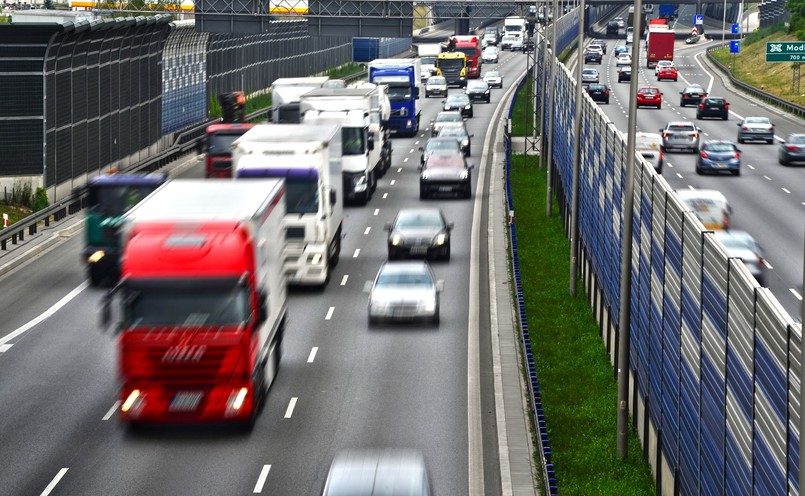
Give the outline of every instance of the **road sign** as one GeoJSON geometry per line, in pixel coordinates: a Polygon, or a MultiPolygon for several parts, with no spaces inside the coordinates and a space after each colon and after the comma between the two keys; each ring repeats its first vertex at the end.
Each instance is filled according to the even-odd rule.
{"type": "Polygon", "coordinates": [[[740,28],[739,24],[735,23],[731,25],[731,33],[734,34],[739,34],[740,30],[740,28]]]}
{"type": "Polygon", "coordinates": [[[698,36],[698,31],[696,27],[694,26],[691,30],[691,36],[698,36]]]}
{"type": "Polygon", "coordinates": [[[696,14],[694,17],[694,25],[703,25],[703,17],[705,17],[701,14],[696,14]]]}
{"type": "Polygon", "coordinates": [[[805,42],[766,42],[766,62],[805,62],[805,42]]]}
{"type": "Polygon", "coordinates": [[[730,53],[739,53],[740,51],[740,41],[738,40],[732,40],[734,41],[730,41],[730,53]]]}

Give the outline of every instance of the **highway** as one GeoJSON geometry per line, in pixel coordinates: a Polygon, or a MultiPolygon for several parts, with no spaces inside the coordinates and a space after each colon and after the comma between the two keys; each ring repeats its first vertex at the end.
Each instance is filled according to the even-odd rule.
{"type": "MultiPolygon", "coordinates": [[[[292,290],[281,367],[259,420],[251,432],[205,427],[129,430],[118,423],[115,335],[100,330],[97,313],[103,291],[87,287],[79,253],[83,243],[82,232],[4,277],[0,303],[4,310],[0,338],[13,335],[0,350],[0,419],[3,494],[61,494],[65,495],[124,494],[205,495],[238,494],[312,495],[320,493],[331,460],[337,450],[361,447],[412,447],[425,453],[436,495],[469,494],[470,467],[482,467],[486,495],[499,494],[492,367],[486,305],[481,303],[480,329],[469,320],[478,309],[469,307],[488,274],[471,261],[471,231],[475,211],[486,215],[486,184],[478,184],[485,139],[499,104],[525,68],[526,55],[504,52],[500,64],[487,65],[505,72],[504,89],[493,89],[492,104],[477,104],[467,127],[474,136],[472,144],[473,181],[477,192],[471,200],[448,198],[419,201],[418,188],[419,149],[430,135],[429,123],[440,109],[440,98],[423,99],[422,127],[417,138],[394,138],[393,163],[368,206],[347,208],[340,263],[325,291],[292,290]],[[423,204],[439,206],[454,225],[451,261],[433,263],[436,276],[445,281],[439,328],[391,325],[368,329],[364,288],[386,257],[384,225],[403,207],[423,204]],[[479,433],[481,451],[471,450],[470,433],[479,433]],[[478,270],[479,287],[470,287],[471,270],[478,270]],[[475,411],[467,396],[478,393],[481,399],[475,411]],[[468,377],[476,377],[479,391],[468,388],[468,377]],[[479,368],[473,369],[472,351],[480,357],[479,368]]],[[[203,163],[192,156],[182,177],[201,177],[203,163]]],[[[478,218],[476,226],[482,234],[487,226],[478,218]]]]}
{"type": "MultiPolygon", "coordinates": [[[[707,42],[686,46],[683,40],[676,40],[674,62],[680,72],[678,82],[666,80],[657,83],[653,69],[646,69],[645,48],[642,44],[638,87],[649,85],[660,88],[663,94],[663,105],[660,110],[642,107],[637,111],[639,131],[656,133],[671,120],[693,121],[703,131],[702,142],[713,139],[737,141],[737,123],[745,116],[768,116],[775,125],[776,141],[774,145],[757,142],[738,144],[742,157],[741,176],[709,175],[698,176],[695,172],[696,154],[671,152],[664,155],[666,161],[662,176],[673,189],[704,188],[720,190],[728,199],[733,209],[732,228],[748,231],[764,248],[767,270],[767,284],[785,309],[796,318],[800,315],[801,295],[796,286],[802,282],[803,266],[803,208],[805,204],[805,168],[780,166],[777,161],[779,142],[792,132],[803,132],[802,122],[766,105],[753,102],[745,95],[732,91],[724,85],[721,74],[708,68],[704,61],[707,42]],[[728,121],[708,118],[697,121],[695,106],[679,107],[680,92],[689,84],[699,84],[713,96],[724,96],[731,105],[728,121]]],[[[608,51],[600,67],[596,64],[584,66],[599,69],[601,81],[612,89],[610,104],[599,104],[618,129],[626,135],[628,127],[629,82],[618,83],[613,51],[616,44],[623,44],[624,40],[608,40],[608,51]]]]}

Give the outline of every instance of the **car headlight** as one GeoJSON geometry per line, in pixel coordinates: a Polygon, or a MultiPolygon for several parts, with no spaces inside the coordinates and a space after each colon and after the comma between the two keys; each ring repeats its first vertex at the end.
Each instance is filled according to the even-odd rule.
{"type": "Polygon", "coordinates": [[[461,141],[461,145],[462,147],[466,147],[469,146],[469,140],[467,139],[461,141]]]}
{"type": "Polygon", "coordinates": [[[445,243],[446,239],[446,234],[444,233],[440,233],[435,237],[434,241],[434,245],[439,246],[443,245],[445,243]]]}
{"type": "Polygon", "coordinates": [[[392,235],[391,244],[394,246],[398,246],[400,245],[402,241],[402,236],[398,233],[396,233],[392,235]]]}
{"type": "Polygon", "coordinates": [[[471,105],[469,103],[467,106],[466,104],[464,108],[467,109],[471,109],[471,105]]]}
{"type": "Polygon", "coordinates": [[[423,172],[420,177],[421,177],[422,180],[429,180],[430,178],[430,174],[427,172],[423,172]]]}
{"type": "Polygon", "coordinates": [[[424,311],[428,312],[432,312],[435,311],[436,305],[436,301],[435,297],[431,297],[421,303],[424,308],[424,311]]]}
{"type": "Polygon", "coordinates": [[[449,105],[445,105],[444,108],[445,111],[450,110],[450,106],[449,105]]]}
{"type": "Polygon", "coordinates": [[[459,178],[462,179],[467,179],[468,175],[468,171],[466,170],[462,170],[459,175],[459,178]]]}
{"type": "Polygon", "coordinates": [[[486,91],[485,89],[485,94],[489,94],[490,92],[490,91],[488,88],[486,91]]]}

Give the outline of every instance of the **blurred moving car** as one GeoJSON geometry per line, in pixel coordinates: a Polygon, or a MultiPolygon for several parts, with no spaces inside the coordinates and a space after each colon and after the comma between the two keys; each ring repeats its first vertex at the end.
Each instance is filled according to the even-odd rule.
{"type": "Polygon", "coordinates": [[[629,53],[630,49],[625,45],[619,45],[615,47],[614,52],[615,57],[616,57],[622,53],[629,53]]]}
{"type": "Polygon", "coordinates": [[[607,24],[606,30],[606,34],[609,35],[617,35],[619,32],[620,27],[617,21],[609,21],[607,24]]]}
{"type": "Polygon", "coordinates": [[[431,136],[437,136],[442,126],[448,123],[464,123],[464,118],[460,111],[444,111],[438,113],[434,121],[431,121],[431,136]]]}
{"type": "Polygon", "coordinates": [[[785,141],[782,142],[778,155],[778,162],[782,165],[789,165],[793,162],[805,162],[805,134],[796,134],[789,134],[785,141]]]}
{"type": "Polygon", "coordinates": [[[691,36],[685,39],[685,44],[691,45],[689,44],[695,44],[699,42],[700,40],[700,36],[698,35],[694,36],[691,36]]]}
{"type": "Polygon", "coordinates": [[[723,229],[729,229],[731,217],[732,209],[726,197],[719,190],[705,189],[680,189],[675,191],[682,201],[694,214],[702,223],[706,229],[718,230],[723,229]]]}
{"type": "Polygon", "coordinates": [[[448,95],[447,99],[443,101],[443,111],[459,111],[464,116],[471,118],[473,117],[473,105],[468,95],[464,93],[448,95]]]}
{"type": "Polygon", "coordinates": [[[631,76],[632,72],[630,66],[624,66],[626,67],[621,67],[618,71],[618,82],[631,81],[631,76]]]}
{"type": "Polygon", "coordinates": [[[638,109],[641,106],[653,106],[661,110],[662,102],[662,94],[658,88],[649,86],[645,86],[638,89],[636,97],[636,104],[638,109]]]}
{"type": "Polygon", "coordinates": [[[624,52],[619,54],[616,58],[616,66],[620,67],[621,66],[630,66],[632,61],[630,53],[624,52]]]}
{"type": "Polygon", "coordinates": [[[724,246],[730,257],[740,258],[748,270],[761,286],[766,285],[764,254],[761,246],[748,232],[740,230],[719,231],[714,232],[715,238],[721,242],[724,246]]]}
{"type": "Polygon", "coordinates": [[[645,160],[649,162],[658,174],[662,174],[664,159],[662,152],[663,144],[663,140],[661,135],[656,133],[636,132],[635,139],[635,149],[645,160]]]}
{"type": "Polygon", "coordinates": [[[519,37],[512,35],[504,35],[501,40],[499,45],[500,45],[501,50],[507,50],[507,49],[511,50],[513,42],[517,41],[519,37]]]}
{"type": "Polygon", "coordinates": [[[471,156],[471,139],[473,135],[468,133],[465,125],[461,124],[449,124],[442,127],[438,135],[439,138],[451,138],[455,140],[460,147],[460,150],[464,156],[471,156]]]}
{"type": "Polygon", "coordinates": [[[582,77],[582,84],[599,83],[599,72],[595,69],[583,69],[581,79],[582,77]]]}
{"type": "Polygon", "coordinates": [[[499,49],[495,46],[489,46],[483,50],[482,55],[482,61],[485,63],[499,63],[499,49]]]}
{"type": "Polygon", "coordinates": [[[674,66],[674,65],[673,61],[667,60],[660,60],[655,67],[655,78],[658,74],[660,69],[664,67],[674,66]]]}
{"type": "MultiPolygon", "coordinates": [[[[434,153],[453,154],[463,154],[459,143],[454,137],[431,137],[426,143],[425,147],[421,147],[418,149],[422,152],[420,163],[424,164],[427,158],[434,153]]],[[[461,124],[463,127],[463,122],[461,124]]]]}
{"type": "Polygon", "coordinates": [[[483,76],[483,80],[491,87],[495,87],[502,88],[503,82],[503,74],[498,71],[487,71],[483,76]]]}
{"type": "Polygon", "coordinates": [[[690,86],[686,86],[680,93],[680,106],[685,106],[690,104],[699,105],[702,99],[708,95],[705,89],[699,85],[692,85],[690,86]]]}
{"type": "Polygon", "coordinates": [[[672,121],[667,123],[665,127],[659,130],[662,136],[662,146],[661,151],[665,152],[675,148],[687,150],[697,154],[700,143],[700,139],[701,129],[697,128],[693,123],[686,121],[672,121]]]}
{"type": "Polygon", "coordinates": [[[425,97],[427,98],[433,95],[441,95],[446,96],[448,93],[448,85],[445,77],[441,76],[431,76],[426,80],[425,87],[425,97]]]}
{"type": "Polygon", "coordinates": [[[587,64],[595,63],[598,64],[602,64],[603,55],[600,51],[594,50],[587,50],[584,55],[584,63],[587,64]]]}
{"type": "MultiPolygon", "coordinates": [[[[423,261],[391,261],[383,263],[374,280],[365,290],[369,293],[368,312],[369,325],[373,325],[385,320],[403,321],[424,320],[438,326],[440,318],[440,308],[439,295],[443,285],[443,281],[437,281],[428,263],[423,261]]],[[[351,492],[343,494],[363,494],[351,492]]]]}
{"type": "Polygon", "coordinates": [[[490,104],[491,96],[491,91],[489,86],[484,80],[471,80],[466,82],[465,93],[471,101],[483,101],[490,104]]]}
{"type": "Polygon", "coordinates": [[[482,41],[487,47],[494,46],[498,44],[498,41],[496,33],[492,32],[486,32],[483,37],[482,41]]]}
{"type": "Polygon", "coordinates": [[[624,19],[620,17],[615,17],[617,18],[613,18],[613,21],[617,22],[620,29],[621,28],[622,29],[626,27],[626,25],[624,19]]]}
{"type": "Polygon", "coordinates": [[[589,94],[593,101],[609,104],[610,95],[608,87],[604,84],[589,84],[585,89],[588,94],[589,94]]]}
{"type": "Polygon", "coordinates": [[[740,143],[751,140],[762,140],[769,144],[774,144],[774,126],[770,119],[765,117],[746,117],[737,124],[739,128],[737,136],[737,142],[740,143]]]}
{"type": "Polygon", "coordinates": [[[590,45],[594,45],[600,48],[603,54],[607,54],[607,44],[604,40],[600,39],[593,39],[588,46],[588,49],[590,45]]]}
{"type": "Polygon", "coordinates": [[[723,171],[731,172],[734,175],[739,176],[741,172],[740,168],[741,164],[741,152],[733,142],[722,140],[708,140],[702,145],[696,166],[696,173],[701,175],[705,172],[712,171],[718,172],[723,171]]]}
{"type": "Polygon", "coordinates": [[[675,66],[665,66],[660,69],[657,73],[657,81],[668,80],[678,81],[678,72],[675,66]]]}
{"type": "Polygon", "coordinates": [[[460,154],[453,155],[433,154],[426,159],[425,165],[420,165],[420,199],[429,198],[438,193],[455,193],[465,198],[470,198],[472,194],[471,183],[471,170],[473,166],[467,163],[465,158],[460,154]]]}
{"type": "Polygon", "coordinates": [[[432,496],[432,491],[428,471],[421,453],[411,450],[351,450],[338,452],[333,460],[325,481],[322,496],[388,496],[393,495],[432,496]]]}
{"type": "Polygon", "coordinates": [[[729,105],[725,98],[721,97],[715,97],[707,96],[701,101],[697,110],[696,119],[702,119],[705,117],[719,117],[724,120],[728,120],[729,110],[729,105]]]}
{"type": "Polygon", "coordinates": [[[399,211],[393,222],[385,225],[385,230],[389,232],[387,242],[389,260],[407,256],[420,256],[450,260],[450,233],[454,226],[453,223],[447,222],[443,212],[437,208],[404,208],[399,211]]]}
{"type": "Polygon", "coordinates": [[[532,52],[535,50],[535,45],[534,41],[530,39],[527,39],[522,42],[521,50],[523,53],[527,53],[532,52]]]}

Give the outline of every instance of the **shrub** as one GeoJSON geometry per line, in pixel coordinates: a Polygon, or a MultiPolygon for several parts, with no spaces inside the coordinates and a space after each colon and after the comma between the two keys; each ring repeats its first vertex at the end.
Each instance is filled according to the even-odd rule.
{"type": "Polygon", "coordinates": [[[49,206],[49,202],[47,194],[45,188],[41,187],[38,187],[30,203],[31,209],[35,212],[39,211],[49,206]]]}

